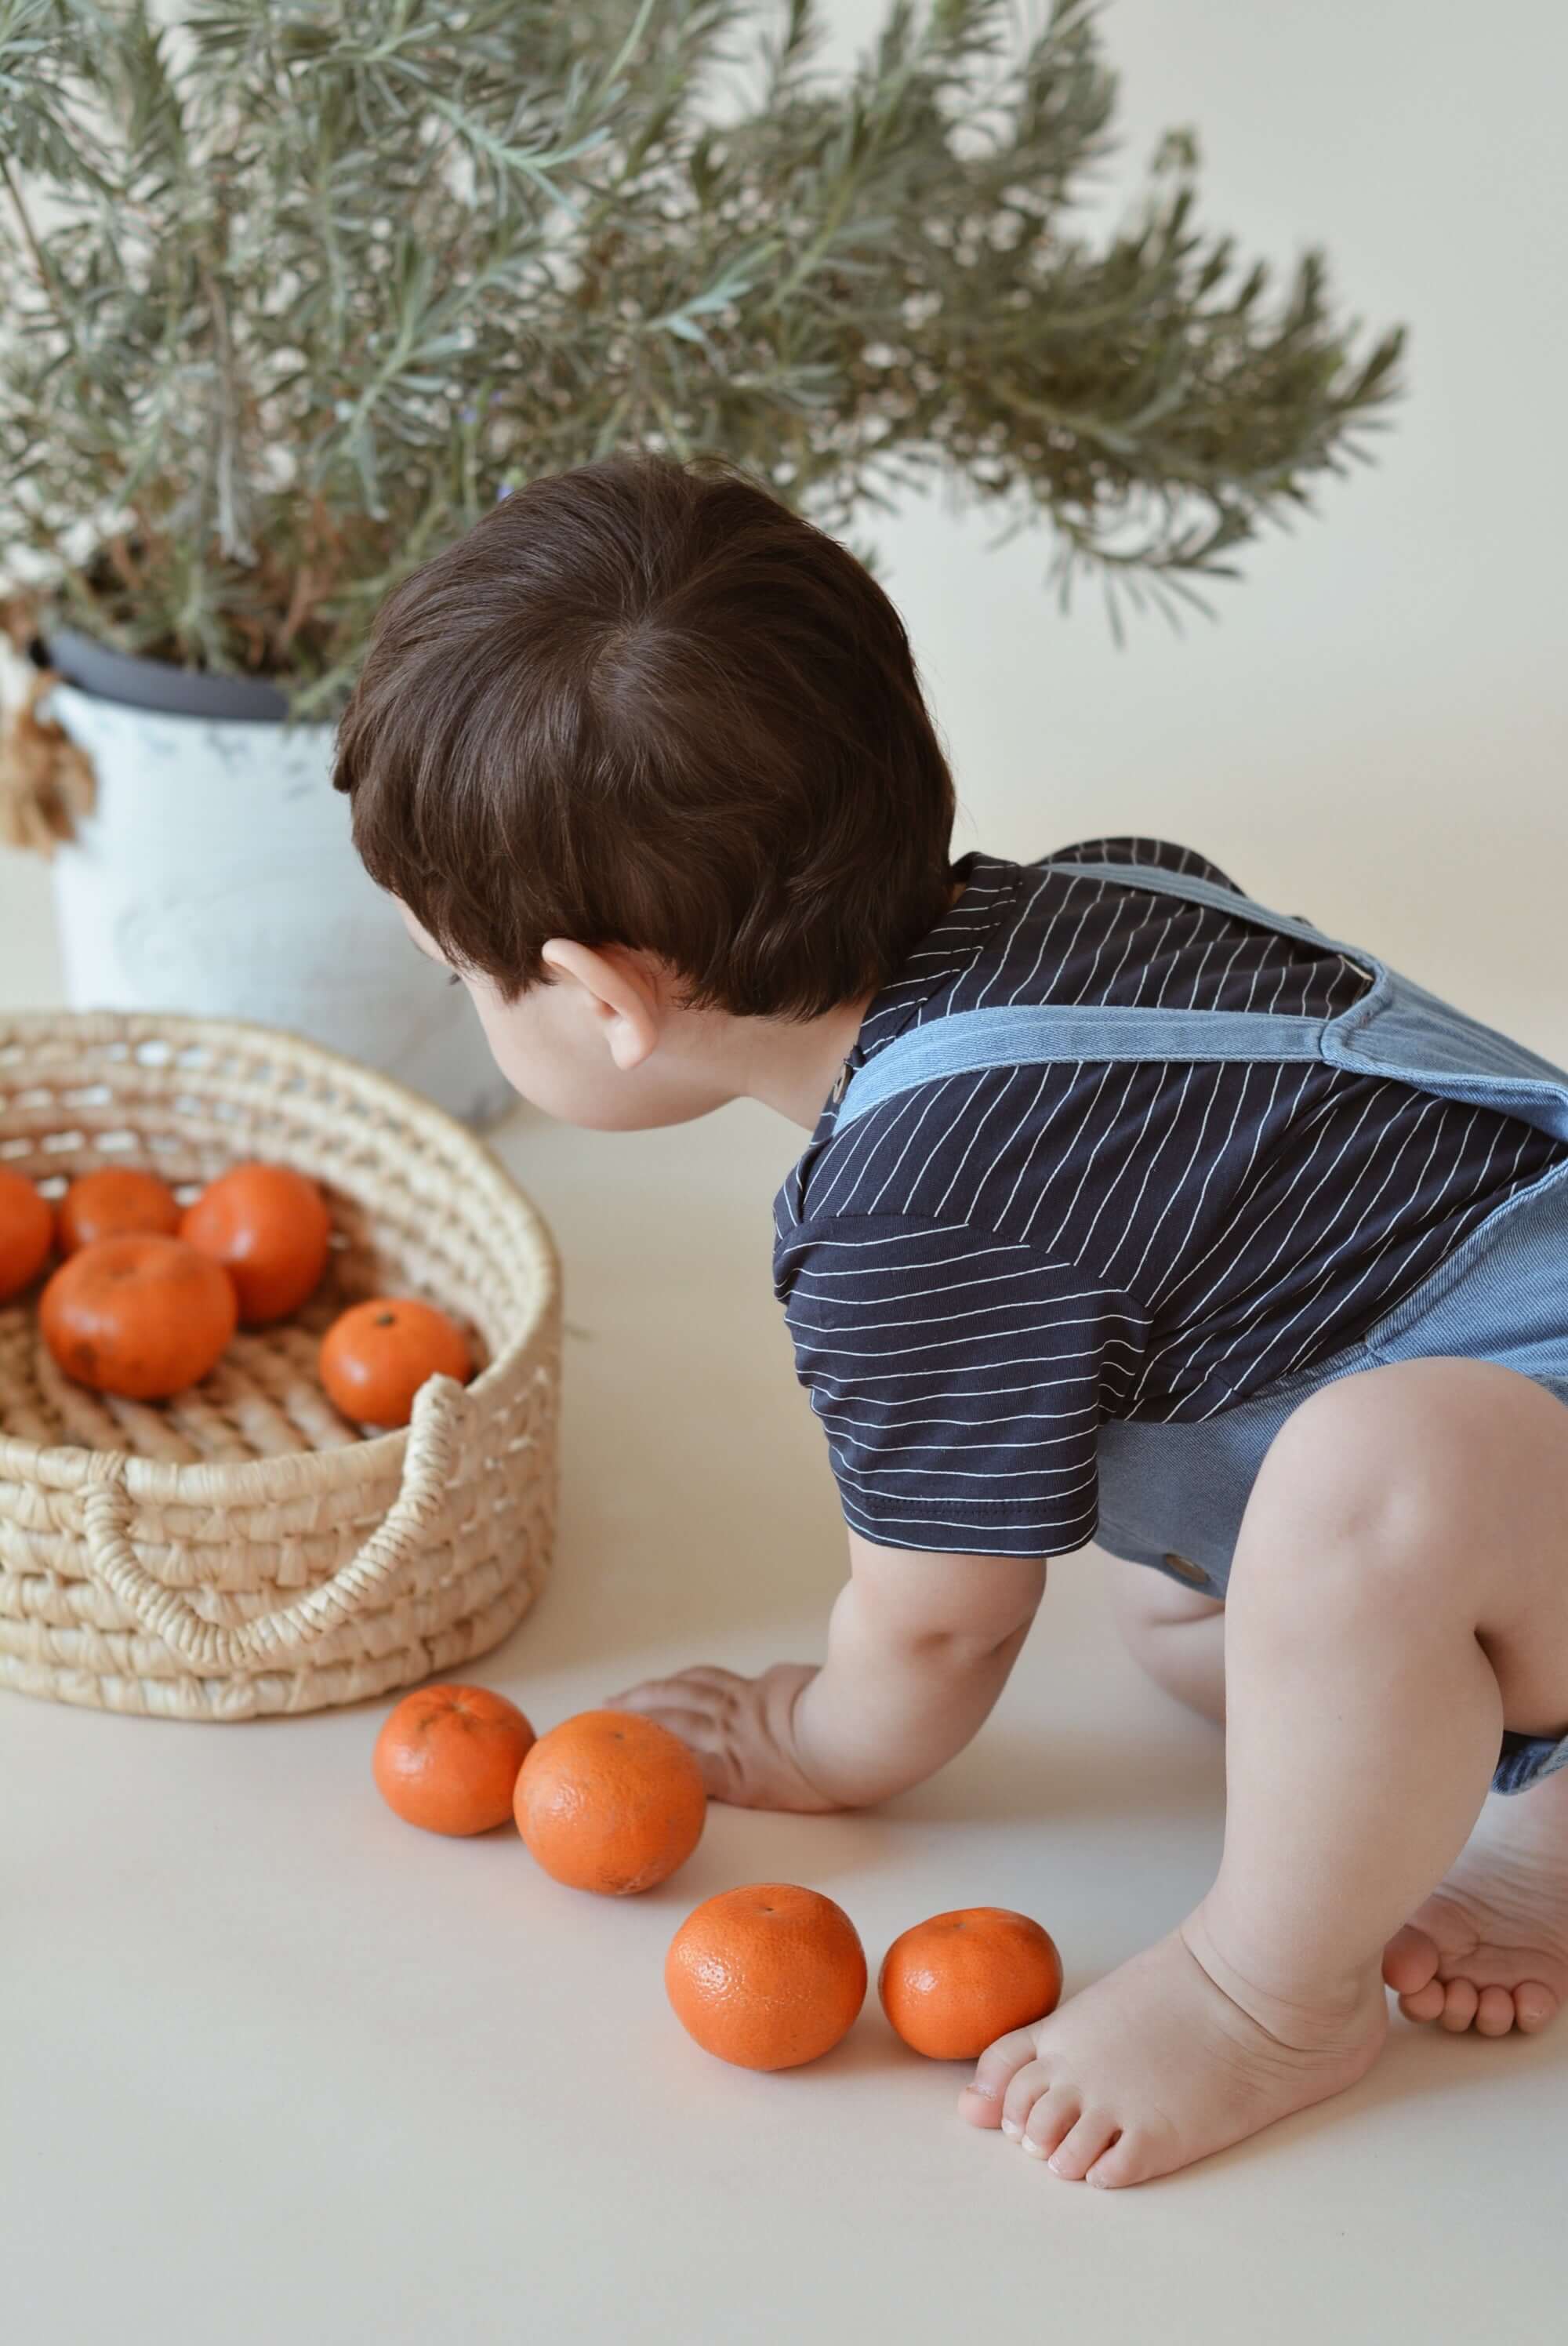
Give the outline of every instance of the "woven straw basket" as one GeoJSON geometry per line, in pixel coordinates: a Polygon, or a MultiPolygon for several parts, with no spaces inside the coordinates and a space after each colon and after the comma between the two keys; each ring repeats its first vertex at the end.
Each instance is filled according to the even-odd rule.
{"type": "Polygon", "coordinates": [[[319,1708],[382,1693],[460,1664],[501,1641],[530,1604],[549,1566],[555,1510],[560,1280],[548,1231],[494,1158],[459,1125],[393,1084],[315,1046],[263,1028],[168,1016],[0,1016],[0,1161],[51,1188],[105,1163],[142,1165],[183,1192],[244,1158],[285,1162],[320,1181],[334,1215],[334,1258],[321,1291],[293,1322],[239,1337],[204,1383],[159,1408],[97,1397],[64,1380],[38,1338],[35,1294],[0,1307],[0,1685],[84,1706],[222,1721],[319,1708]],[[482,1368],[469,1387],[433,1377],[421,1392],[410,1429],[363,1439],[333,1411],[314,1376],[320,1333],[347,1303],[372,1293],[423,1293],[467,1327],[482,1368]]]}

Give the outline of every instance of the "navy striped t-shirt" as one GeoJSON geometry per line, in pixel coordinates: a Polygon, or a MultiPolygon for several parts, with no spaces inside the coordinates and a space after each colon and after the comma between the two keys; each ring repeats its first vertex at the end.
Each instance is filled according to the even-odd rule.
{"type": "MultiPolygon", "coordinates": [[[[775,1278],[812,1407],[824,1424],[848,1524],[877,1545],[1046,1556],[1077,1549],[1096,1529],[1096,1428],[1107,1418],[1196,1422],[1345,1346],[1420,1282],[1496,1205],[1568,1153],[1568,1146],[1515,1118],[1325,1063],[1086,1063],[977,1070],[925,1083],[868,1111],[835,1137],[830,1103],[776,1201],[775,1278]]],[[[899,1033],[947,1013],[1006,1004],[1115,1005],[1339,1015],[1372,983],[1360,964],[1204,905],[1074,873],[1074,862],[1140,861],[1237,885],[1191,849],[1136,837],[1084,842],[1033,865],[972,854],[954,868],[964,892],[867,1012],[850,1064],[868,1063],[899,1033]]]]}

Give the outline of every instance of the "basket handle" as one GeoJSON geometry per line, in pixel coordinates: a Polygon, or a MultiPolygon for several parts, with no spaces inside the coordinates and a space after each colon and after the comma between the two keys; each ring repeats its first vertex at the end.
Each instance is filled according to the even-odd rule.
{"type": "Polygon", "coordinates": [[[198,1670],[223,1669],[254,1662],[282,1663],[351,1617],[408,1566],[429,1524],[444,1504],[452,1474],[464,1390],[453,1379],[439,1374],[428,1380],[415,1399],[401,1490],[386,1517],[361,1548],[328,1579],[269,1614],[232,1627],[203,1619],[182,1594],[155,1580],[136,1559],[128,1540],[131,1504],[124,1481],[124,1461],[107,1459],[82,1504],[87,1561],[92,1576],[117,1597],[148,1632],[159,1638],[198,1670]]]}

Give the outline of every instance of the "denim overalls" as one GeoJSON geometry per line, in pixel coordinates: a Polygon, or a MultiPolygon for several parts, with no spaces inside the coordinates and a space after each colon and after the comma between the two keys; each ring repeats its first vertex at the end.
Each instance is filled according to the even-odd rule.
{"type": "MultiPolygon", "coordinates": [[[[1499,1206],[1419,1287],[1336,1354],[1199,1423],[1106,1422],[1099,1431],[1100,1545],[1115,1556],[1148,1565],[1205,1593],[1223,1598],[1242,1514],[1263,1456],[1290,1412],[1313,1391],[1345,1374],[1410,1357],[1482,1357],[1524,1372],[1568,1403],[1568,1159],[1499,1206]]],[[[1322,1060],[1351,1071],[1397,1079],[1427,1093],[1503,1110],[1568,1142],[1568,1074],[1431,994],[1367,954],[1204,879],[1139,863],[1072,862],[1065,872],[1200,903],[1345,956],[1371,973],[1375,983],[1349,1010],[1329,1020],[1265,1013],[1014,1005],[950,1015],[904,1031],[851,1075],[840,1098],[834,1131],[888,1098],[928,1081],[983,1068],[1065,1061],[1322,1060]]],[[[1493,1783],[1498,1790],[1517,1791],[1568,1760],[1568,1741],[1507,1733],[1493,1783]]],[[[1563,1525],[1565,1585],[1568,1581],[1568,1524],[1563,1525]]]]}

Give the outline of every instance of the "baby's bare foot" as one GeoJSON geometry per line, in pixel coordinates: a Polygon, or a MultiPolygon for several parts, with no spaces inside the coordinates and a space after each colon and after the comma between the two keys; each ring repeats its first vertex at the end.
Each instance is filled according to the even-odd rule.
{"type": "Polygon", "coordinates": [[[1113,2188],[1136,2184],[1192,2163],[1354,2084],[1372,2064],[1387,2033],[1387,2006],[1375,1972],[1334,2004],[1319,2008],[1253,1997],[1268,2025],[1236,1997],[1245,1992],[1228,1973],[1232,1992],[1222,1990],[1205,1964],[1214,1958],[1198,1915],[1190,1923],[1072,1998],[1046,2019],[1004,2037],[984,2053],[960,2106],[976,2126],[1001,2128],[1062,2177],[1113,2188]]]}
{"type": "Polygon", "coordinates": [[[1388,1944],[1382,1966],[1385,1981],[1399,1993],[1401,2011],[1414,2021],[1436,2021],[1453,2034],[1473,2028],[1484,2036],[1538,2032],[1553,2019],[1568,1993],[1568,1770],[1564,1768],[1520,1794],[1490,1797],[1469,1842],[1448,1877],[1388,1944]]]}

